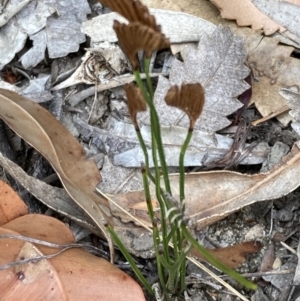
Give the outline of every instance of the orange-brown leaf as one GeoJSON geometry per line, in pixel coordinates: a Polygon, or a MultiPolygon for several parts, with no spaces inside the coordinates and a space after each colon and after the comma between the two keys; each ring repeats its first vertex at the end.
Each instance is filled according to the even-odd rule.
{"type": "MultiPolygon", "coordinates": [[[[50,300],[54,301],[75,300],[101,300],[124,301],[128,300],[135,301],[144,301],[145,299],[141,288],[132,278],[102,258],[97,257],[82,249],[70,249],[57,256],[52,258],[21,265],[15,268],[11,268],[1,271],[0,292],[0,300],[22,300],[26,301],[35,300],[50,300]]],[[[12,221],[0,228],[0,234],[11,234],[22,235],[58,244],[68,244],[76,242],[70,230],[61,222],[49,216],[35,214],[23,216],[12,221]]],[[[0,266],[22,258],[32,258],[35,256],[52,254],[58,251],[52,248],[40,245],[36,245],[16,239],[0,239],[0,245],[1,253],[0,262],[0,266]]]]}
{"type": "Polygon", "coordinates": [[[4,182],[0,180],[0,225],[2,225],[20,216],[24,215],[28,213],[28,209],[26,205],[13,189],[7,184],[4,182]]]}
{"type": "MultiPolygon", "coordinates": [[[[211,254],[225,265],[230,268],[236,268],[241,264],[244,262],[247,257],[248,256],[253,254],[256,253],[261,250],[262,246],[263,245],[259,242],[250,241],[248,242],[244,242],[240,244],[228,247],[215,249],[208,249],[211,254]]],[[[190,251],[190,255],[196,256],[197,257],[203,259],[201,255],[197,250],[193,249],[190,251]]]]}

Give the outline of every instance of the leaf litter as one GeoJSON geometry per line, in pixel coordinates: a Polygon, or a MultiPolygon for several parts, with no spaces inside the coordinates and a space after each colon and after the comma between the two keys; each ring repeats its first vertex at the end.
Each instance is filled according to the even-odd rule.
{"type": "Polygon", "coordinates": [[[85,42],[85,36],[80,30],[81,23],[87,19],[87,14],[91,13],[90,7],[85,0],[79,2],[70,0],[58,1],[39,1],[38,3],[26,0],[16,5],[8,3],[4,10],[7,14],[1,14],[3,19],[10,19],[6,25],[2,24],[2,29],[0,33],[0,70],[15,57],[16,53],[22,50],[28,37],[33,41],[33,47],[21,57],[21,62],[25,68],[35,66],[43,60],[45,56],[46,47],[50,58],[54,58],[66,56],[69,52],[76,52],[79,48],[79,44],[85,42]],[[24,8],[16,15],[16,6],[23,4],[24,8]]]}
{"type": "MultiPolygon", "coordinates": [[[[179,123],[184,121],[184,118],[182,118],[181,120],[180,115],[173,123],[167,120],[167,126],[172,127],[179,125],[183,125],[179,123]]],[[[216,142],[216,138],[218,134],[215,134],[215,129],[211,130],[213,131],[209,131],[206,133],[210,134],[211,140],[211,141],[216,142]]],[[[226,111],[224,115],[221,114],[219,117],[221,117],[221,124],[225,122],[226,122],[226,115],[227,117],[226,111]]],[[[108,153],[109,157],[115,159],[117,155],[116,154],[108,153]]],[[[228,181],[231,181],[231,176],[232,176],[229,172],[226,176],[228,181]]],[[[284,174],[289,167],[289,165],[288,163],[286,167],[283,166],[282,170],[280,172],[285,169],[284,174]]],[[[134,172],[132,173],[129,169],[129,173],[133,178],[135,177],[135,173],[134,172]]],[[[219,111],[216,109],[217,114],[224,113],[222,110],[219,111]]],[[[124,182],[124,187],[126,186],[128,182],[124,182]]],[[[118,187],[118,183],[116,183],[115,186],[116,189],[118,187]]],[[[259,62],[259,61],[258,57],[255,62],[255,63],[259,62]]],[[[217,125],[218,126],[221,128],[222,128],[218,122],[217,125]]],[[[263,67],[259,70],[264,70],[264,67],[263,67]]],[[[283,75],[282,77],[283,81],[285,77],[283,75]]],[[[234,95],[233,98],[234,98],[239,95],[234,95]]],[[[117,147],[116,148],[116,149],[121,148],[121,146],[117,147]]],[[[185,68],[181,66],[180,66],[179,71],[181,67],[183,69],[185,68]]],[[[170,75],[170,79],[169,79],[171,82],[171,72],[170,75]]],[[[288,172],[289,177],[288,175],[289,178],[292,173],[292,171],[290,175],[288,172]]],[[[114,125],[115,123],[115,121],[111,123],[114,125]]],[[[114,167],[114,165],[112,165],[112,170],[114,167]]],[[[293,65],[291,61],[291,64],[293,67],[294,63],[293,65]]],[[[225,110],[227,110],[227,107],[225,107],[225,110]]],[[[236,110],[232,109],[232,112],[236,110]]],[[[117,120],[118,123],[121,120],[117,120]]],[[[222,218],[222,213],[220,217],[222,218]]],[[[294,152],[295,156],[297,155],[294,152]]],[[[294,58],[294,62],[296,61],[294,58]]],[[[297,72],[295,69],[295,73],[297,72]]],[[[265,57],[266,55],[262,56],[265,57]]],[[[160,77],[159,82],[161,79],[160,77]]],[[[119,123],[122,124],[122,123],[123,122],[119,123]]],[[[201,130],[203,130],[202,127],[201,130]]],[[[231,144],[227,145],[230,146],[230,145],[231,144]]],[[[205,121],[204,124],[205,126],[205,121]]],[[[118,168],[117,166],[116,169],[118,168]]],[[[193,187],[194,189],[194,184],[193,187]]],[[[159,84],[161,84],[160,82],[159,84]]],[[[110,120],[109,122],[111,122],[110,120]]],[[[108,149],[110,149],[109,147],[108,149]]],[[[108,159],[107,157],[106,159],[108,159]]],[[[184,61],[185,63],[185,60],[184,61]]],[[[208,220],[207,221],[208,223],[208,220]]]]}

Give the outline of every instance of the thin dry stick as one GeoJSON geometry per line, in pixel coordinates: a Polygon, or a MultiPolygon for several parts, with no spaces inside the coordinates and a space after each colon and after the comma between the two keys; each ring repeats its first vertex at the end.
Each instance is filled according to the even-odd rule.
{"type": "Polygon", "coordinates": [[[290,107],[286,105],[281,108],[277,110],[271,114],[262,118],[252,122],[252,125],[255,126],[256,126],[261,123],[271,119],[281,114],[286,112],[286,111],[290,110],[290,107]]]}
{"type": "Polygon", "coordinates": [[[90,120],[92,116],[93,110],[94,110],[97,99],[97,88],[98,84],[96,80],[95,87],[95,91],[93,103],[88,117],[87,123],[89,123],[90,120]]]}

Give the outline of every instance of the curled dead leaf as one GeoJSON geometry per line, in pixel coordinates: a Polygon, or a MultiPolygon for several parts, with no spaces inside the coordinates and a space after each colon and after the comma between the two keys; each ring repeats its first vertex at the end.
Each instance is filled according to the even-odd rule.
{"type": "MultiPolygon", "coordinates": [[[[251,175],[228,171],[214,171],[194,173],[187,174],[185,179],[186,213],[189,218],[195,223],[199,229],[204,228],[220,220],[246,206],[258,202],[279,198],[291,192],[299,186],[300,168],[300,151],[297,145],[294,145],[293,149],[287,156],[283,158],[282,162],[267,173],[251,175]]],[[[140,203],[143,199],[142,191],[136,191],[126,194],[113,196],[113,200],[121,205],[126,203],[127,198],[134,199],[140,203]]],[[[175,198],[179,197],[179,174],[170,174],[170,181],[172,189],[172,193],[175,198]]],[[[150,186],[152,196],[155,196],[155,187],[150,186]]],[[[114,216],[123,214],[115,211],[114,216]]],[[[133,205],[128,199],[128,204],[133,205]]],[[[146,224],[150,221],[146,220],[146,224]]]]}
{"type": "Polygon", "coordinates": [[[31,145],[47,159],[55,170],[60,178],[62,183],[66,190],[73,199],[90,217],[99,228],[110,244],[111,252],[113,249],[113,245],[104,225],[107,221],[112,225],[112,219],[108,203],[104,196],[96,193],[95,188],[101,179],[98,169],[94,162],[85,158],[85,154],[83,148],[69,132],[58,122],[54,116],[42,107],[34,102],[11,91],[0,89],[0,99],[1,103],[0,116],[14,131],[31,145]]]}
{"type": "Polygon", "coordinates": [[[28,212],[27,206],[17,194],[9,185],[2,181],[0,181],[0,226],[20,216],[27,214],[28,212]]]}
{"type": "MultiPolygon", "coordinates": [[[[232,246],[222,248],[212,249],[208,249],[211,254],[225,265],[230,268],[236,268],[246,260],[247,256],[251,255],[260,251],[263,246],[260,242],[250,241],[246,242],[243,242],[243,243],[232,246]]],[[[191,249],[189,253],[189,255],[195,256],[199,258],[204,259],[203,258],[200,253],[196,250],[195,249],[191,249]]]]}
{"type": "MultiPolygon", "coordinates": [[[[70,249],[53,258],[20,265],[1,271],[0,292],[0,300],[50,300],[54,301],[73,300],[111,300],[115,301],[126,300],[143,301],[145,300],[141,287],[129,276],[102,258],[97,257],[82,249],[70,249]]],[[[70,230],[61,222],[49,216],[33,214],[20,217],[10,222],[0,228],[0,234],[17,234],[57,244],[70,244],[75,242],[74,238],[70,230]]],[[[0,256],[0,266],[21,259],[35,258],[36,256],[54,254],[58,250],[47,246],[38,245],[10,238],[0,239],[1,258],[0,256]]]]}

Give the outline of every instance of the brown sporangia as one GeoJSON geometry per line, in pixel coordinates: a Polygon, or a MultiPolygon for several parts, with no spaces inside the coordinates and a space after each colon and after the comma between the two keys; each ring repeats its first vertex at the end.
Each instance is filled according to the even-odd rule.
{"type": "Polygon", "coordinates": [[[170,43],[168,39],[160,32],[155,31],[154,29],[150,27],[136,22],[127,24],[123,24],[115,20],[113,27],[115,31],[122,49],[127,56],[132,65],[133,70],[138,70],[139,62],[137,56],[138,51],[145,51],[146,58],[150,58],[152,53],[157,50],[164,49],[169,47],[170,43]]]}
{"type": "Polygon", "coordinates": [[[156,21],[154,16],[150,14],[148,8],[139,1],[135,0],[100,0],[100,1],[103,5],[108,7],[113,11],[117,12],[125,18],[130,22],[137,22],[148,26],[152,28],[157,32],[161,32],[161,30],[160,26],[156,24],[156,21]]]}
{"type": "Polygon", "coordinates": [[[169,40],[165,36],[161,31],[161,26],[157,25],[154,16],[150,14],[148,8],[139,1],[137,0],[99,0],[102,4],[108,7],[113,11],[117,12],[129,21],[128,25],[115,21],[113,27],[115,31],[122,49],[127,56],[132,65],[134,71],[138,70],[139,64],[137,56],[137,51],[145,51],[146,58],[150,58],[152,53],[157,50],[168,48],[170,44],[169,40]]]}
{"type": "Polygon", "coordinates": [[[205,95],[203,87],[200,83],[196,83],[192,84],[184,84],[180,87],[176,86],[173,86],[169,89],[165,98],[166,103],[170,106],[173,106],[178,108],[185,112],[188,116],[190,120],[190,129],[188,130],[193,130],[195,122],[199,117],[202,111],[204,105],[205,95]]]}
{"type": "Polygon", "coordinates": [[[131,118],[136,130],[140,130],[137,122],[137,113],[140,112],[145,111],[147,110],[147,106],[141,90],[136,86],[132,83],[124,86],[124,89],[126,93],[127,98],[127,102],[128,108],[131,118]]]}

